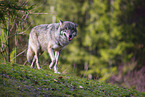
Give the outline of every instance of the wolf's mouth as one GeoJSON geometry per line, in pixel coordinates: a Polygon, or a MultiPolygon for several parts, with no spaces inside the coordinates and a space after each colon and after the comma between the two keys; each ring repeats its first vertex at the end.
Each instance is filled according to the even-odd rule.
{"type": "Polygon", "coordinates": [[[65,32],[64,35],[70,42],[72,39],[72,35],[68,35],[70,36],[68,38],[65,32]]]}
{"type": "Polygon", "coordinates": [[[71,38],[68,38],[69,41],[71,41],[71,38]]]}

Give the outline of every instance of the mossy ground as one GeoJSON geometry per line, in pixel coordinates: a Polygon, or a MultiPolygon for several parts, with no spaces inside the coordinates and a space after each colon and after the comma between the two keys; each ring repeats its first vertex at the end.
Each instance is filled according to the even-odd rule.
{"type": "Polygon", "coordinates": [[[134,97],[132,96],[139,97],[144,97],[145,95],[145,93],[141,93],[137,91],[131,89],[127,89],[120,87],[115,86],[110,84],[106,84],[95,80],[90,80],[70,75],[58,74],[54,74],[53,71],[49,70],[43,70],[33,69],[29,67],[31,66],[25,66],[17,64],[9,64],[11,63],[3,64],[1,62],[0,67],[0,97],[16,97],[21,96],[19,97],[25,96],[23,97],[28,96],[42,97],[40,96],[48,97],[52,96],[54,97],[68,96],[72,96],[77,97],[75,96],[84,97],[91,97],[102,96],[107,97],[105,96],[116,97],[122,96],[125,97],[134,97]]]}

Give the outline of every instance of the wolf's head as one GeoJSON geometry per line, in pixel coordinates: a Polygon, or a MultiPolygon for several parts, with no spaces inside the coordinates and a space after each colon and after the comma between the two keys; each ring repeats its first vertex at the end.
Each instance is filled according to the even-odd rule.
{"type": "Polygon", "coordinates": [[[77,24],[74,23],[69,21],[63,21],[59,20],[60,26],[60,34],[64,36],[62,37],[66,37],[68,41],[71,41],[76,35],[77,37],[77,28],[76,30],[77,24]]]}

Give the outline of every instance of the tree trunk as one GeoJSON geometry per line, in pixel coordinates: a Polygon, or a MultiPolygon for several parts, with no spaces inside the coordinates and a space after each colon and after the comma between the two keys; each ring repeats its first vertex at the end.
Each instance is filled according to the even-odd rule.
{"type": "Polygon", "coordinates": [[[9,14],[8,12],[7,23],[7,62],[10,62],[10,44],[9,31],[9,14]]]}

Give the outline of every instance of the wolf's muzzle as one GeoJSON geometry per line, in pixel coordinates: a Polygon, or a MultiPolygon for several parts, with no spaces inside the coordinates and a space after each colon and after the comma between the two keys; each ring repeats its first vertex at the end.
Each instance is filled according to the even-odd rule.
{"type": "Polygon", "coordinates": [[[69,35],[68,40],[71,41],[72,39],[72,35],[69,35]]]}
{"type": "Polygon", "coordinates": [[[69,38],[72,38],[72,35],[69,35],[69,38]]]}

